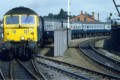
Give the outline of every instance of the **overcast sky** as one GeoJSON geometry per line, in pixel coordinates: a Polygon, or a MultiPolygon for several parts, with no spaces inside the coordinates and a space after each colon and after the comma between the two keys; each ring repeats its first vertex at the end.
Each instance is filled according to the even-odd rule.
{"type": "MultiPolygon", "coordinates": [[[[39,15],[44,16],[49,14],[47,13],[52,13],[57,14],[60,10],[62,7],[66,12],[67,10],[67,0],[0,0],[0,19],[2,19],[4,14],[9,10],[15,7],[24,6],[32,9],[38,13],[39,15]]],[[[97,13],[101,14],[100,15],[100,19],[101,21],[105,21],[105,20],[109,15],[109,13],[116,13],[116,11],[115,7],[113,3],[113,0],[71,0],[71,15],[79,15],[82,9],[83,12],[86,12],[90,14],[93,12],[95,12],[96,17],[95,15],[96,19],[97,17],[97,13]]],[[[118,4],[120,4],[120,0],[116,0],[118,4]]]]}

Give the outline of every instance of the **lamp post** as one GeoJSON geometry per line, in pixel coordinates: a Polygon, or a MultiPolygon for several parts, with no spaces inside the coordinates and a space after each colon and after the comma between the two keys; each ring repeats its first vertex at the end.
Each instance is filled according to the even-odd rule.
{"type": "Polygon", "coordinates": [[[68,21],[67,32],[67,49],[69,46],[69,35],[68,34],[69,34],[68,30],[70,29],[70,0],[68,0],[68,21]]]}
{"type": "Polygon", "coordinates": [[[70,0],[68,0],[68,27],[66,28],[70,28],[70,0]]]}

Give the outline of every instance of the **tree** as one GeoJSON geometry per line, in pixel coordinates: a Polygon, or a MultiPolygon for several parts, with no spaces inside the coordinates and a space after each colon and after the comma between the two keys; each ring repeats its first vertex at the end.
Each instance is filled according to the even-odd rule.
{"type": "Polygon", "coordinates": [[[51,13],[49,13],[48,16],[49,18],[53,18],[55,16],[51,13]]]}
{"type": "Polygon", "coordinates": [[[62,9],[61,9],[58,15],[58,18],[61,19],[67,19],[68,15],[67,16],[67,12],[62,9]]]}
{"type": "MultiPolygon", "coordinates": [[[[59,13],[57,14],[49,13],[48,16],[44,16],[44,18],[48,18],[57,19],[67,19],[68,17],[67,11],[65,11],[61,8],[59,13]]],[[[75,16],[70,16],[70,18],[74,17],[75,16]]]]}

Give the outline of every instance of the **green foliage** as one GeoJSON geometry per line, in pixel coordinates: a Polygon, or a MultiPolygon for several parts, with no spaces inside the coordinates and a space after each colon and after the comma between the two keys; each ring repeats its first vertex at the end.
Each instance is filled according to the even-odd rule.
{"type": "MultiPolygon", "coordinates": [[[[44,18],[48,18],[57,19],[67,19],[68,17],[67,11],[64,11],[62,8],[59,13],[57,15],[52,13],[49,13],[48,16],[44,16],[44,18]]],[[[70,14],[70,18],[74,17],[76,15],[72,16],[70,14]]]]}

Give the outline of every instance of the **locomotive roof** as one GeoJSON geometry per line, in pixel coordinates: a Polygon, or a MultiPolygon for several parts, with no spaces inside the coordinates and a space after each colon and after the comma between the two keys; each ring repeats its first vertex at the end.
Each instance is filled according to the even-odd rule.
{"type": "Polygon", "coordinates": [[[56,19],[44,18],[44,21],[56,22],[61,22],[61,20],[60,19],[56,19]]]}
{"type": "MultiPolygon", "coordinates": [[[[112,24],[109,22],[97,22],[99,21],[93,22],[87,22],[75,21],[70,21],[71,24],[75,24],[73,23],[80,24],[112,24]]],[[[68,21],[63,19],[59,20],[61,19],[52,19],[44,18],[44,21],[53,22],[59,22],[68,23],[68,21]]]]}
{"type": "Polygon", "coordinates": [[[35,15],[38,15],[36,12],[26,7],[17,7],[15,8],[14,8],[10,10],[6,13],[4,14],[7,15],[20,14],[35,15]]]}
{"type": "Polygon", "coordinates": [[[110,22],[81,22],[84,24],[110,24],[110,22]]]}
{"type": "Polygon", "coordinates": [[[97,22],[99,21],[93,22],[86,22],[76,21],[72,21],[69,23],[75,24],[73,23],[77,23],[81,24],[79,23],[86,24],[110,24],[110,22],[97,22]]]}

